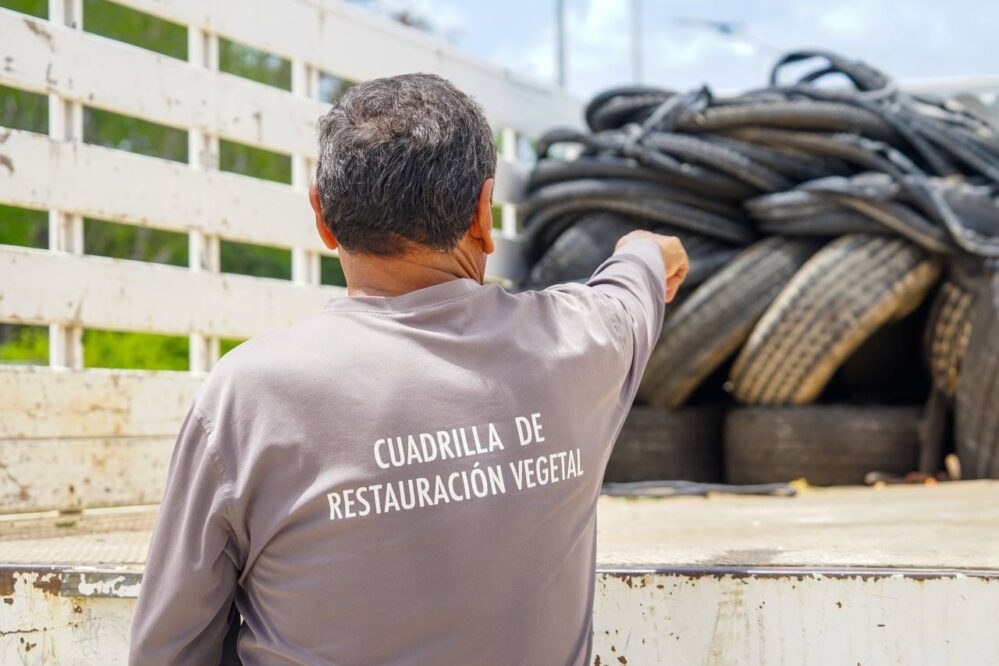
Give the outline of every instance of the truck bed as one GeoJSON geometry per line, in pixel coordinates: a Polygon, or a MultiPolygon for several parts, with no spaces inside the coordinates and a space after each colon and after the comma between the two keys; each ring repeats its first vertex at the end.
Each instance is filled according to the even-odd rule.
{"type": "MultiPolygon", "coordinates": [[[[594,664],[677,663],[760,664],[999,663],[999,634],[992,625],[999,612],[999,482],[980,481],[877,488],[807,489],[794,497],[734,496],[599,499],[594,664]]],[[[0,597],[9,607],[0,630],[0,663],[121,663],[126,653],[127,629],[157,508],[145,506],[7,518],[0,522],[0,597]]]]}

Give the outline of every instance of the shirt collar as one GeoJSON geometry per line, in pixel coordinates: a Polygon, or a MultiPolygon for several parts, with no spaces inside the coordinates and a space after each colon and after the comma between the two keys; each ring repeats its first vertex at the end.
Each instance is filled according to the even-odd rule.
{"type": "Polygon", "coordinates": [[[480,283],[470,278],[455,278],[445,282],[433,285],[395,296],[351,296],[330,298],[323,311],[340,312],[360,311],[373,312],[404,312],[442,303],[472,292],[481,287],[480,283]]]}

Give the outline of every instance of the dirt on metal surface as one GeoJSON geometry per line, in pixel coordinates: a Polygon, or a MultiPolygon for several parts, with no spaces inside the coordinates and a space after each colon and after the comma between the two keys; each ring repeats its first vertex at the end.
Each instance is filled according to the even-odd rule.
{"type": "Polygon", "coordinates": [[[601,498],[598,520],[599,537],[598,562],[600,566],[763,566],[999,569],[999,481],[978,481],[878,488],[852,487],[806,490],[791,498],[723,495],[658,499],[601,498]]]}
{"type": "MultiPolygon", "coordinates": [[[[999,605],[999,482],[965,482],[932,486],[804,490],[794,498],[720,495],[639,500],[604,497],[599,501],[599,545],[595,595],[593,664],[693,663],[712,664],[813,664],[984,663],[982,656],[999,654],[999,636],[993,628],[999,605]]],[[[95,509],[76,514],[47,514],[0,519],[0,664],[126,663],[128,629],[157,508],[148,506],[123,509],[95,509]]]]}
{"type": "MultiPolygon", "coordinates": [[[[999,481],[976,481],[923,486],[857,487],[804,490],[794,498],[720,495],[655,499],[601,498],[598,504],[598,566],[606,568],[625,567],[877,567],[971,569],[999,569],[999,481]]],[[[89,567],[142,565],[155,519],[156,507],[87,510],[78,514],[52,514],[0,521],[0,564],[60,564],[89,567]]]]}

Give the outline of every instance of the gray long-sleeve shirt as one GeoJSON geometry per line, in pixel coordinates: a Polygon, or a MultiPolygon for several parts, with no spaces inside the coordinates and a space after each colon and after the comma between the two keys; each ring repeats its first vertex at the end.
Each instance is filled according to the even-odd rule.
{"type": "Polygon", "coordinates": [[[660,251],[652,240],[631,241],[601,265],[588,282],[517,294],[462,278],[393,297],[365,296],[331,300],[322,312],[292,327],[254,338],[223,357],[197,392],[177,440],[132,627],[130,664],[230,664],[237,656],[246,664],[582,664],[589,660],[594,583],[596,503],[605,466],[663,321],[665,272],[660,251]]]}

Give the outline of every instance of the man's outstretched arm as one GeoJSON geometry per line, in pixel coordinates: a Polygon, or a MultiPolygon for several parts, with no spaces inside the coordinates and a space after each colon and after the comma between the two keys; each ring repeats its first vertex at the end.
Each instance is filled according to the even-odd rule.
{"type": "Polygon", "coordinates": [[[225,484],[220,460],[211,445],[211,434],[192,403],[179,433],[170,465],[164,497],[148,554],[137,606],[131,629],[129,664],[137,665],[180,664],[220,664],[224,639],[231,624],[239,619],[232,606],[239,567],[239,556],[229,519],[225,484]]]}
{"type": "Polygon", "coordinates": [[[619,251],[633,241],[645,239],[653,241],[659,249],[664,266],[666,279],[665,288],[665,302],[669,303],[674,299],[679,288],[685,280],[689,270],[689,260],[685,250],[679,238],[642,230],[635,230],[622,237],[616,244],[615,251],[619,251]]]}
{"type": "Polygon", "coordinates": [[[614,254],[601,264],[587,282],[588,286],[601,294],[606,318],[617,333],[619,343],[629,362],[628,372],[621,389],[621,400],[629,405],[635,394],[643,372],[661,331],[666,303],[674,299],[689,270],[688,258],[680,240],[675,237],[639,230],[625,235],[618,241],[614,254]]]}

